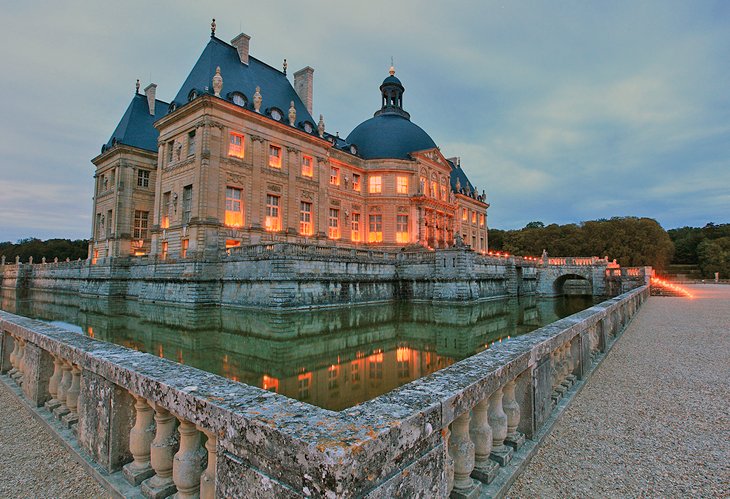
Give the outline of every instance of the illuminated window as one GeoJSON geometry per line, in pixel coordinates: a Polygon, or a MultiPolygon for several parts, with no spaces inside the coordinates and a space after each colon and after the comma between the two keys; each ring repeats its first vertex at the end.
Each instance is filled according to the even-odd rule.
{"type": "Polygon", "coordinates": [[[468,211],[466,208],[462,208],[462,221],[467,221],[468,219],[468,211]]]}
{"type": "Polygon", "coordinates": [[[397,179],[397,193],[400,194],[407,194],[408,192],[408,177],[402,176],[398,176],[397,179]]]}
{"type": "Polygon", "coordinates": [[[485,224],[485,215],[480,213],[479,216],[479,225],[483,227],[485,224]]]}
{"type": "Polygon", "coordinates": [[[150,173],[148,170],[141,170],[141,169],[137,171],[137,186],[140,187],[145,188],[149,187],[150,173]]]}
{"type": "Polygon", "coordinates": [[[304,155],[302,156],[301,171],[301,175],[307,177],[313,177],[313,158],[309,156],[304,155]]]}
{"type": "Polygon", "coordinates": [[[382,242],[383,238],[382,229],[382,215],[369,215],[369,227],[368,242],[382,242]]]}
{"type": "Polygon", "coordinates": [[[281,147],[273,145],[269,145],[269,166],[276,168],[280,168],[281,164],[282,152],[281,147]]]}
{"type": "Polygon", "coordinates": [[[95,225],[96,227],[96,231],[95,231],[97,239],[101,239],[102,238],[103,230],[103,225],[101,219],[102,216],[101,213],[97,213],[96,216],[96,221],[95,225]]]}
{"type": "Polygon", "coordinates": [[[93,250],[92,265],[94,265],[97,263],[98,257],[98,249],[93,250]]]}
{"type": "Polygon", "coordinates": [[[408,222],[408,215],[397,215],[396,234],[396,242],[401,243],[409,243],[408,222]]]}
{"type": "Polygon", "coordinates": [[[194,130],[188,133],[188,148],[187,155],[190,156],[194,155],[195,153],[196,136],[196,132],[194,130]]]}
{"type": "Polygon", "coordinates": [[[161,252],[160,256],[162,260],[165,260],[167,258],[168,252],[168,242],[164,241],[161,245],[161,252]]]}
{"type": "Polygon", "coordinates": [[[328,237],[331,239],[340,239],[339,213],[339,209],[329,208],[328,237]]]}
{"type": "Polygon", "coordinates": [[[329,183],[332,185],[340,185],[340,169],[336,167],[332,166],[330,170],[330,178],[329,183]]]}
{"type": "Polygon", "coordinates": [[[304,374],[300,374],[298,377],[298,399],[307,399],[309,396],[312,377],[312,373],[308,373],[304,374]]]}
{"type": "Polygon", "coordinates": [[[225,212],[225,225],[231,227],[239,227],[243,226],[243,216],[242,193],[242,189],[230,187],[226,187],[225,212]]]}
{"type": "Polygon", "coordinates": [[[312,214],[312,203],[308,202],[300,202],[300,228],[299,230],[301,235],[309,236],[313,235],[312,214]]]}
{"type": "Polygon", "coordinates": [[[472,211],[471,215],[471,222],[472,224],[476,224],[477,220],[477,215],[476,211],[472,211]]]}
{"type": "Polygon", "coordinates": [[[183,187],[182,210],[182,220],[183,224],[189,223],[191,218],[192,202],[192,193],[193,185],[188,185],[183,187]]]}
{"type": "Polygon", "coordinates": [[[189,239],[183,239],[181,242],[181,256],[182,258],[186,258],[188,253],[189,243],[189,239]]]}
{"type": "Polygon", "coordinates": [[[441,185],[440,189],[441,195],[441,200],[446,201],[447,199],[447,190],[446,185],[441,185]]]}
{"type": "Polygon", "coordinates": [[[146,239],[148,234],[148,222],[149,212],[145,211],[135,210],[134,215],[133,239],[146,239]]]}
{"type": "Polygon", "coordinates": [[[172,210],[171,199],[171,192],[169,191],[164,193],[163,192],[162,205],[162,215],[161,219],[160,224],[163,229],[169,228],[172,210]]]}
{"type": "Polygon", "coordinates": [[[233,157],[240,158],[244,158],[244,152],[245,145],[244,136],[241,134],[230,132],[229,137],[229,144],[228,155],[233,157]]]}
{"type": "Polygon", "coordinates": [[[438,187],[439,189],[438,182],[434,179],[432,179],[430,184],[431,188],[431,197],[438,199],[438,187]]]}
{"type": "Polygon", "coordinates": [[[225,245],[226,249],[228,249],[238,247],[242,244],[239,240],[231,239],[227,239],[225,245]]]}
{"type": "Polygon", "coordinates": [[[420,193],[425,195],[426,193],[427,195],[427,179],[423,176],[421,176],[419,180],[420,193]]]}
{"type": "Polygon", "coordinates": [[[360,380],[360,367],[358,363],[357,362],[359,361],[353,361],[350,367],[351,379],[352,383],[358,383],[360,380]]]}
{"type": "Polygon", "coordinates": [[[265,223],[265,229],[268,231],[279,231],[281,230],[280,203],[280,196],[267,195],[267,201],[265,223]]]}
{"type": "Polygon", "coordinates": [[[361,178],[360,174],[357,174],[353,173],[353,190],[359,192],[361,191],[361,178]]]}
{"type": "Polygon", "coordinates": [[[382,193],[382,176],[369,176],[369,193],[382,193]]]}
{"type": "Polygon", "coordinates": [[[351,240],[354,242],[361,242],[360,229],[360,213],[353,213],[351,220],[351,240]]]}
{"type": "Polygon", "coordinates": [[[167,162],[170,163],[173,161],[174,145],[174,141],[169,141],[167,144],[167,162]]]}
{"type": "Polygon", "coordinates": [[[337,389],[338,387],[339,367],[334,365],[333,365],[328,368],[328,387],[330,390],[337,389]]]}

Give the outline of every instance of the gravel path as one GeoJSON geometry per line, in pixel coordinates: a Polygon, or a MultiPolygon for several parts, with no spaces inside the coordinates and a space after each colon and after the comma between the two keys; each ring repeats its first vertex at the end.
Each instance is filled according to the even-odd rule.
{"type": "Polygon", "coordinates": [[[98,485],[41,424],[35,420],[27,408],[17,400],[4,384],[0,382],[0,498],[96,498],[109,497],[104,488],[98,485]]]}
{"type": "Polygon", "coordinates": [[[583,390],[557,423],[524,472],[508,492],[509,497],[730,497],[730,285],[689,286],[695,298],[653,297],[645,304],[583,390]]]}

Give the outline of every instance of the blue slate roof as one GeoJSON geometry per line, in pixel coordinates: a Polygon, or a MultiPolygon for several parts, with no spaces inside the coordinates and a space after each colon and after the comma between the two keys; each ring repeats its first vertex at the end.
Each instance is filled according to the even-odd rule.
{"type": "Polygon", "coordinates": [[[382,159],[386,158],[403,159],[410,159],[409,153],[437,147],[435,143],[425,131],[405,117],[395,114],[380,114],[361,123],[347,136],[346,141],[357,146],[359,155],[365,159],[382,159]]]}
{"type": "Polygon", "coordinates": [[[467,185],[471,186],[471,189],[474,190],[474,184],[471,183],[466,175],[462,169],[460,165],[455,165],[451,160],[447,160],[451,166],[452,170],[450,175],[450,179],[451,189],[455,192],[460,192],[456,190],[457,179],[463,192],[466,189],[467,185]]]}
{"type": "Polygon", "coordinates": [[[268,65],[253,57],[249,57],[249,64],[245,65],[241,62],[236,48],[229,44],[215,37],[211,37],[209,42],[198,59],[173,101],[177,107],[187,104],[190,92],[195,89],[199,94],[212,92],[212,79],[216,71],[216,67],[220,67],[223,80],[223,88],[220,96],[224,98],[233,92],[241,92],[245,97],[247,102],[246,109],[253,109],[253,97],[256,87],[260,87],[263,100],[261,108],[262,115],[268,108],[277,107],[285,118],[281,121],[288,123],[286,116],[293,100],[297,114],[297,122],[310,121],[316,127],[316,123],[297,94],[284,73],[268,65]]]}
{"type": "Polygon", "coordinates": [[[153,123],[167,114],[169,104],[160,100],[156,100],[154,117],[150,114],[146,95],[137,93],[133,98],[123,116],[109,140],[102,148],[102,152],[118,143],[150,151],[157,152],[157,142],[159,135],[158,130],[154,128],[153,123]]]}

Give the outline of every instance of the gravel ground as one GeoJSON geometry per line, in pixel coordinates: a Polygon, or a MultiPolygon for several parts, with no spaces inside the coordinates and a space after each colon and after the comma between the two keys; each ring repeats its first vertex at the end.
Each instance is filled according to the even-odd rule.
{"type": "Polygon", "coordinates": [[[583,390],[557,423],[526,469],[508,492],[508,497],[730,497],[730,285],[688,286],[694,294],[694,299],[675,297],[650,297],[583,390]]]}
{"type": "Polygon", "coordinates": [[[30,413],[7,388],[4,384],[0,382],[0,498],[96,498],[109,497],[106,492],[68,453],[30,413]]]}

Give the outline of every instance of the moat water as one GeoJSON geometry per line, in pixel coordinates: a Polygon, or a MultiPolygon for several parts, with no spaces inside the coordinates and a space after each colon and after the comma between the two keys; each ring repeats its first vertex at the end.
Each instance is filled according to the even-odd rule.
{"type": "Polygon", "coordinates": [[[13,290],[2,290],[0,308],[9,312],[50,322],[79,333],[188,365],[238,381],[266,389],[331,410],[341,410],[373,398],[411,381],[430,374],[457,361],[589,307],[601,300],[588,296],[567,296],[556,298],[521,297],[495,300],[469,305],[414,303],[393,303],[301,311],[274,312],[216,307],[194,309],[117,299],[82,298],[75,294],[32,292],[19,295],[13,290]]]}

